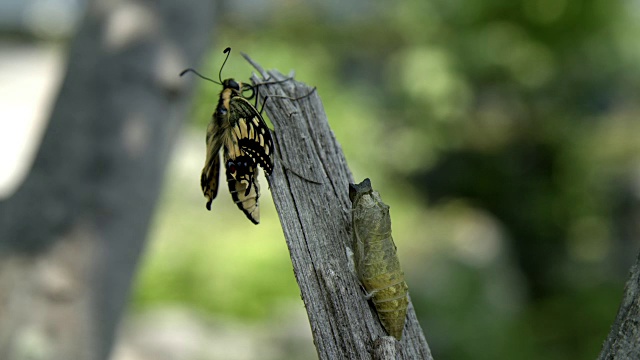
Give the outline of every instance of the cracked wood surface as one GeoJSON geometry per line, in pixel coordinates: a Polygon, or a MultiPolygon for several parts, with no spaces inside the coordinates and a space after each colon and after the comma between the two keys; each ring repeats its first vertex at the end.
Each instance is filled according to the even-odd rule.
{"type": "Polygon", "coordinates": [[[372,306],[368,303],[356,276],[349,266],[346,250],[351,240],[351,203],[348,196],[348,184],[354,182],[341,148],[330,128],[317,90],[310,95],[297,100],[272,96],[277,95],[298,98],[309,94],[313,89],[302,83],[292,80],[277,71],[265,72],[260,66],[244,55],[247,60],[257,69],[263,78],[252,77],[253,84],[277,81],[259,86],[260,105],[268,95],[265,110],[275,129],[273,133],[277,156],[273,173],[268,180],[290,253],[294,271],[308,315],[315,345],[320,359],[433,359],[410,301],[403,338],[399,343],[385,333],[372,306]]]}
{"type": "Polygon", "coordinates": [[[608,336],[603,345],[603,348],[598,359],[601,360],[627,360],[640,359],[640,255],[630,270],[630,276],[626,284],[622,301],[615,320],[608,336]]]}

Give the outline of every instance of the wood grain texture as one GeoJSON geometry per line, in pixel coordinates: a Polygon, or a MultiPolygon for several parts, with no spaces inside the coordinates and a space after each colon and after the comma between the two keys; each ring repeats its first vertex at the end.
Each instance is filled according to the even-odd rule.
{"type": "Polygon", "coordinates": [[[387,336],[373,309],[369,304],[355,274],[349,267],[346,250],[351,238],[351,203],[348,196],[348,185],[353,179],[340,146],[329,126],[318,91],[303,99],[295,100],[271,96],[276,95],[298,98],[307,94],[313,89],[295,80],[284,81],[287,77],[276,71],[267,72],[245,55],[263,78],[252,77],[253,84],[276,80],[281,82],[261,85],[258,90],[261,103],[269,95],[265,110],[275,129],[274,134],[276,157],[274,172],[268,179],[290,253],[294,271],[308,315],[319,359],[433,359],[412,305],[409,303],[406,327],[401,341],[394,346],[389,346],[396,340],[387,336]]]}
{"type": "Polygon", "coordinates": [[[640,359],[640,256],[631,269],[629,278],[626,284],[622,301],[612,328],[607,338],[604,343],[599,358],[601,360],[613,360],[640,359]]]}

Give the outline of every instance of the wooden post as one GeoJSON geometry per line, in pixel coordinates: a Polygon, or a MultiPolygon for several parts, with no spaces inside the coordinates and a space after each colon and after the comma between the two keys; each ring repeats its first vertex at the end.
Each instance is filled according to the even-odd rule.
{"type": "Polygon", "coordinates": [[[598,359],[601,360],[607,360],[640,359],[640,256],[631,268],[630,272],[630,276],[626,284],[622,301],[616,318],[609,334],[603,345],[603,348],[598,359]]]}
{"type": "Polygon", "coordinates": [[[307,95],[313,89],[302,83],[292,80],[276,71],[265,72],[259,65],[244,55],[247,60],[257,69],[264,79],[252,76],[253,84],[271,82],[260,86],[258,92],[261,103],[267,98],[265,109],[275,128],[274,137],[277,157],[274,171],[268,180],[290,253],[294,271],[308,315],[319,359],[433,359],[411,302],[402,340],[398,342],[386,334],[373,308],[368,302],[356,276],[350,267],[346,250],[351,238],[351,203],[348,196],[348,184],[354,182],[341,148],[329,126],[318,92],[298,100],[272,96],[276,95],[297,98],[307,95]]]}

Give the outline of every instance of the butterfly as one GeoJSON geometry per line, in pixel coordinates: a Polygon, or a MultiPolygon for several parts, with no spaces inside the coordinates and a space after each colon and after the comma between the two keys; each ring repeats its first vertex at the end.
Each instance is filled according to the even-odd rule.
{"type": "Polygon", "coordinates": [[[251,85],[236,81],[232,78],[221,81],[221,71],[229,56],[230,48],[226,48],[224,52],[227,56],[220,70],[219,76],[220,82],[204,77],[192,69],[187,69],[182,72],[181,76],[190,71],[203,78],[223,86],[217,105],[207,128],[206,141],[206,154],[205,163],[201,175],[201,187],[206,200],[206,208],[211,211],[211,204],[217,195],[220,167],[220,150],[222,149],[227,182],[233,200],[241,211],[255,224],[260,222],[259,199],[258,166],[263,168],[267,175],[271,175],[274,165],[273,160],[274,146],[270,131],[260,113],[249,100],[255,96],[255,88],[251,85]],[[248,97],[244,95],[248,90],[252,92],[248,97]]]}

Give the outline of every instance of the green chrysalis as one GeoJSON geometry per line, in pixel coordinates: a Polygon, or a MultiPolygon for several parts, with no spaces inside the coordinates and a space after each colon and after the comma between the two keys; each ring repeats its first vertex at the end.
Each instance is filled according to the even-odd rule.
{"type": "Polygon", "coordinates": [[[378,314],[380,320],[387,333],[399,340],[401,339],[406,317],[408,302],[408,287],[404,279],[404,274],[401,268],[391,233],[391,221],[389,213],[389,206],[383,203],[378,192],[373,190],[369,179],[365,179],[361,184],[349,184],[349,195],[352,202],[353,248],[354,263],[358,277],[372,301],[378,314]]]}

